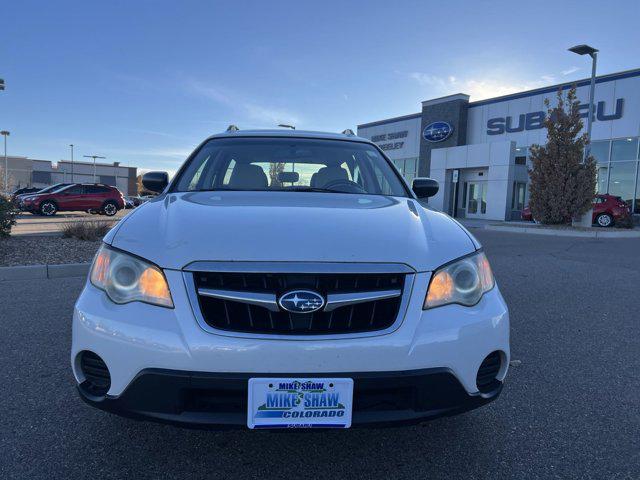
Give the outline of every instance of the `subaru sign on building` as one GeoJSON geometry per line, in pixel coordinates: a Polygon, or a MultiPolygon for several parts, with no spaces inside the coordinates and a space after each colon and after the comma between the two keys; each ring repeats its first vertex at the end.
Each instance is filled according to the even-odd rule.
{"type": "Polygon", "coordinates": [[[440,142],[445,140],[451,135],[453,131],[453,127],[449,123],[441,121],[428,124],[423,131],[423,135],[424,139],[430,142],[440,142]]]}
{"type": "MultiPolygon", "coordinates": [[[[548,97],[553,107],[558,89],[565,91],[576,84],[582,119],[586,119],[589,114],[589,79],[478,101],[470,101],[469,96],[462,93],[422,102],[422,110],[418,113],[358,125],[358,135],[370,139],[383,149],[409,182],[417,176],[428,176],[437,180],[441,186],[439,193],[428,201],[430,205],[460,218],[474,218],[499,220],[519,218],[520,212],[528,202],[528,171],[530,167],[529,150],[532,145],[546,143],[544,123],[547,113],[544,102],[548,97]]],[[[635,214],[640,214],[640,68],[597,77],[594,102],[591,152],[598,164],[597,192],[619,196],[631,206],[635,214]]]]}

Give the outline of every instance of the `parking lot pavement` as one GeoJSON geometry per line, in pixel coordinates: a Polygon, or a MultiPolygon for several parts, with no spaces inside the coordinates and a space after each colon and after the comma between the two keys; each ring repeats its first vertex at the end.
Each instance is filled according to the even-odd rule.
{"type": "Polygon", "coordinates": [[[486,249],[502,291],[510,307],[512,322],[512,358],[522,363],[511,368],[503,394],[494,404],[460,416],[436,420],[416,427],[317,432],[219,432],[191,430],[124,419],[87,407],[76,395],[69,365],[71,308],[84,279],[43,280],[36,282],[5,282],[0,289],[0,478],[255,478],[259,477],[468,479],[473,478],[638,478],[640,467],[640,391],[639,321],[640,243],[636,240],[603,240],[532,236],[474,230],[486,249]]]}
{"type": "Polygon", "coordinates": [[[84,212],[68,212],[60,213],[50,217],[35,215],[28,213],[21,213],[17,218],[17,223],[12,229],[12,235],[46,235],[55,234],[61,231],[62,226],[66,223],[86,220],[109,221],[117,221],[133,210],[120,210],[115,216],[109,217],[102,215],[94,215],[84,212]]]}

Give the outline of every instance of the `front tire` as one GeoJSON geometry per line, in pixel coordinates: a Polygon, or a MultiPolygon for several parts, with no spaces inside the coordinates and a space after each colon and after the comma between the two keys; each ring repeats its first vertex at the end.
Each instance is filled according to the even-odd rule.
{"type": "Polygon", "coordinates": [[[113,216],[117,213],[118,209],[117,205],[113,202],[106,202],[104,206],[103,207],[103,213],[108,216],[113,216]]]}
{"type": "Polygon", "coordinates": [[[606,228],[609,227],[613,226],[614,222],[613,217],[607,213],[603,213],[603,214],[598,215],[596,219],[596,224],[600,227],[606,228]]]}
{"type": "Polygon", "coordinates": [[[52,216],[56,214],[58,210],[57,206],[54,202],[50,201],[44,201],[40,206],[40,214],[46,216],[52,216]]]}

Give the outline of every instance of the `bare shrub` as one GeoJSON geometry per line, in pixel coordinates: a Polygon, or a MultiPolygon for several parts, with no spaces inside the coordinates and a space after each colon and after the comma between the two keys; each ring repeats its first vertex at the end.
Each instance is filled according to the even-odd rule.
{"type": "Polygon", "coordinates": [[[102,239],[114,224],[112,222],[98,221],[79,221],[75,222],[70,222],[63,225],[62,230],[64,238],[75,238],[81,240],[94,241],[102,239]]]}

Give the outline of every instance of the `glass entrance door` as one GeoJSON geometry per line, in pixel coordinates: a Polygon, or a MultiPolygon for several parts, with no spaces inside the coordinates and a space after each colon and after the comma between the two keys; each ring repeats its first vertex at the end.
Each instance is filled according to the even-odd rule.
{"type": "Polygon", "coordinates": [[[487,195],[487,182],[468,182],[466,213],[467,218],[481,218],[485,216],[487,211],[486,199],[487,195]]]}

